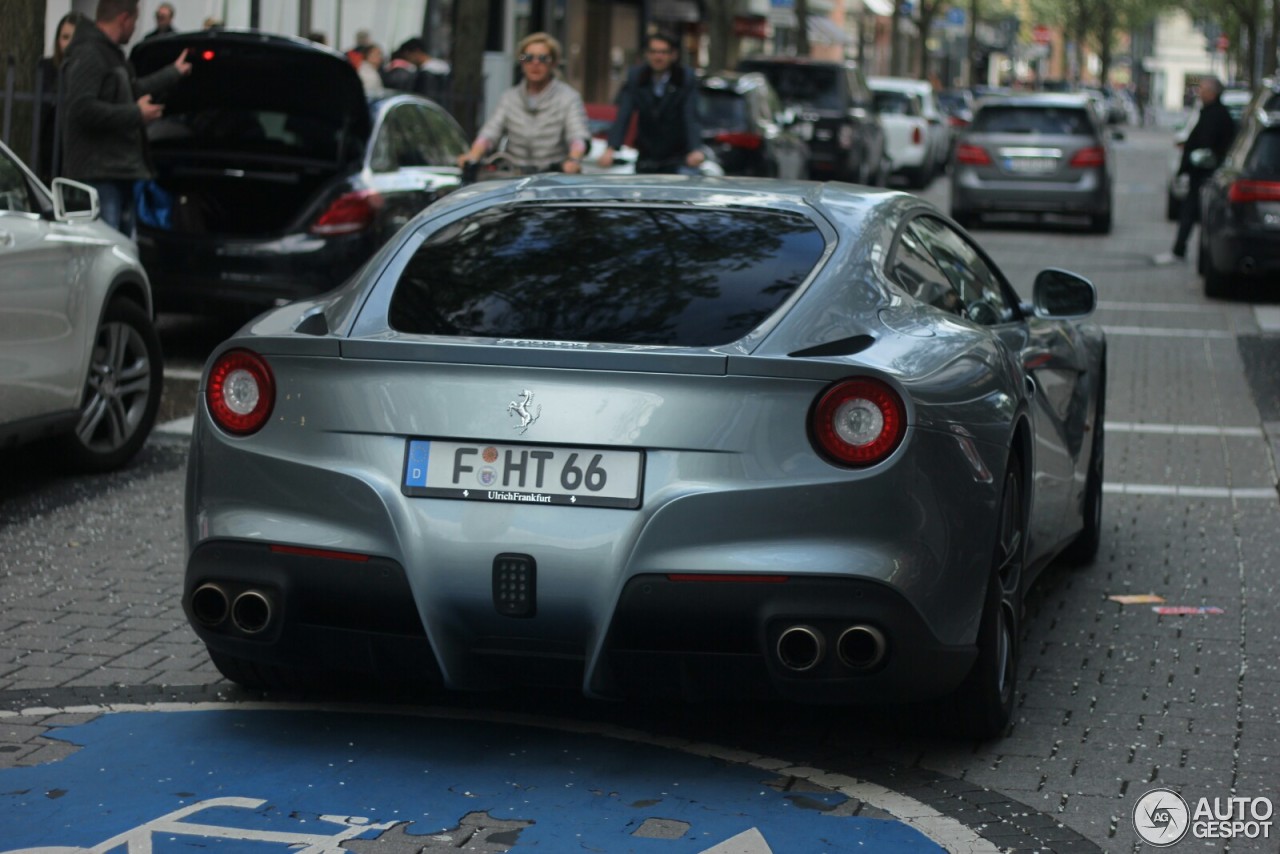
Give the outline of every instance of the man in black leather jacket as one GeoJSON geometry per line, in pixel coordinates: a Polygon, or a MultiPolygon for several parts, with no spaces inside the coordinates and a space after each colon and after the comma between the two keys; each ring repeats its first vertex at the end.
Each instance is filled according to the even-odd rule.
{"type": "Polygon", "coordinates": [[[133,183],[153,177],[146,145],[145,126],[163,115],[163,105],[152,102],[152,96],[162,94],[192,69],[184,50],[172,64],[147,77],[139,80],[120,46],[132,39],[139,15],[138,0],[99,0],[94,23],[78,26],[67,51],[63,108],[66,116],[62,134],[62,175],[92,185],[98,192],[103,221],[132,237],[134,208],[133,183]]]}
{"type": "Polygon", "coordinates": [[[1202,105],[1199,118],[1184,145],[1178,174],[1189,174],[1188,194],[1181,204],[1178,229],[1171,255],[1156,256],[1156,263],[1167,263],[1184,260],[1191,229],[1199,219],[1200,208],[1199,199],[1201,187],[1224,159],[1236,133],[1236,125],[1228,110],[1220,101],[1223,85],[1216,77],[1210,76],[1201,79],[1199,93],[1202,105]]]}
{"type": "Polygon", "coordinates": [[[697,112],[697,81],[695,75],[678,62],[678,45],[673,37],[653,33],[646,41],[646,64],[631,72],[618,97],[617,117],[610,131],[607,147],[598,164],[605,169],[612,165],[614,152],[621,147],[628,131],[633,113],[638,116],[636,146],[638,157],[636,168],[637,173],[671,173],[697,169],[703,161],[701,127],[697,112]]]}

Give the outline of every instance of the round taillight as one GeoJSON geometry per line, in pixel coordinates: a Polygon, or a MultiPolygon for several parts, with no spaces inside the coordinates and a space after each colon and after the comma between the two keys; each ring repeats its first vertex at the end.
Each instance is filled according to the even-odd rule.
{"type": "Polygon", "coordinates": [[[264,358],[248,350],[234,349],[221,354],[210,369],[206,393],[206,402],[212,418],[221,429],[236,435],[248,435],[260,429],[270,416],[274,403],[275,391],[272,373],[264,358]]]}
{"type": "Polygon", "coordinates": [[[817,449],[833,462],[849,466],[869,466],[885,460],[900,444],[905,434],[907,421],[905,407],[900,396],[885,382],[867,378],[843,380],[830,387],[819,397],[811,417],[811,431],[817,449]]]}

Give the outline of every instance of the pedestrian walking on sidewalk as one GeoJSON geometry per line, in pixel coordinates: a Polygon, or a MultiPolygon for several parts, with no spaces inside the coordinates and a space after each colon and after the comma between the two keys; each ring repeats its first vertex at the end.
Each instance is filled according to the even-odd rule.
{"type": "Polygon", "coordinates": [[[604,169],[612,165],[615,151],[623,145],[633,114],[638,116],[635,146],[638,154],[636,169],[637,173],[659,173],[696,172],[704,159],[696,95],[697,82],[694,74],[679,62],[678,44],[673,37],[655,33],[647,38],[644,65],[632,71],[619,94],[617,116],[608,138],[608,145],[598,163],[604,169]]]}
{"type": "Polygon", "coordinates": [[[139,15],[138,0],[99,0],[94,23],[78,26],[66,53],[64,94],[65,124],[62,130],[62,176],[92,185],[97,190],[103,220],[131,238],[134,224],[134,183],[153,177],[144,126],[163,116],[163,105],[153,102],[152,95],[161,95],[192,70],[184,49],[172,64],[140,80],[120,47],[132,39],[139,15]]]}
{"type": "Polygon", "coordinates": [[[1214,76],[1205,76],[1199,84],[1199,96],[1202,102],[1199,119],[1184,143],[1178,174],[1189,175],[1189,186],[1186,198],[1181,203],[1177,233],[1171,253],[1161,253],[1152,260],[1158,264],[1176,263],[1185,259],[1190,232],[1199,219],[1200,211],[1199,199],[1201,187],[1223,161],[1234,138],[1236,130],[1235,122],[1219,98],[1224,88],[1221,81],[1214,76]]]}

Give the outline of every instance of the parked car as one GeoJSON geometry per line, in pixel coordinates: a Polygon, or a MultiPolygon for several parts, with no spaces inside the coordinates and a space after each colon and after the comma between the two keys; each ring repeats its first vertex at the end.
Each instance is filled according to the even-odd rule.
{"type": "Polygon", "coordinates": [[[891,167],[884,134],[871,91],[859,66],[850,60],[840,62],[769,56],[743,59],[737,70],[760,73],[765,76],[782,101],[795,114],[794,131],[810,145],[809,178],[821,180],[834,179],[869,185],[884,185],[891,167]]]}
{"type": "Polygon", "coordinates": [[[39,439],[54,438],[61,446],[61,461],[76,469],[99,472],[116,468],[128,462],[144,444],[154,423],[162,389],[163,367],[159,340],[153,325],[150,287],[132,241],[98,219],[98,198],[95,189],[59,177],[49,191],[9,148],[0,143],[0,447],[6,448],[39,439]]]}
{"type": "Polygon", "coordinates": [[[935,174],[944,171],[950,154],[951,132],[937,103],[932,87],[928,82],[906,78],[872,77],[867,80],[875,95],[877,106],[885,132],[894,174],[904,176],[911,187],[922,188],[927,186],[935,174]]]}
{"type": "Polygon", "coordinates": [[[1273,285],[1280,280],[1280,81],[1272,81],[1263,86],[1245,113],[1235,141],[1223,163],[1201,189],[1201,221],[1198,263],[1206,295],[1225,296],[1245,284],[1264,282],[1273,285]]]}
{"type": "Polygon", "coordinates": [[[1111,134],[1097,118],[1086,95],[1036,93],[981,101],[971,126],[958,139],[952,176],[951,217],[966,226],[983,214],[998,212],[1025,212],[1087,215],[1093,231],[1103,233],[1111,231],[1113,204],[1113,159],[1110,147],[1111,134]]]}
{"type": "MultiPolygon", "coordinates": [[[[1166,219],[1176,220],[1180,217],[1181,205],[1189,190],[1189,175],[1179,174],[1184,144],[1199,119],[1201,102],[1197,100],[1182,122],[1177,126],[1172,150],[1169,154],[1166,187],[1166,219]]],[[[1234,88],[1224,90],[1221,95],[1221,100],[1239,127],[1244,117],[1245,111],[1253,97],[1253,92],[1234,88]]]]}
{"type": "Polygon", "coordinates": [[[159,189],[170,201],[167,215],[140,222],[137,239],[160,309],[198,312],[252,311],[323,292],[343,282],[421,208],[460,185],[456,158],[468,148],[461,128],[441,107],[417,95],[391,92],[370,101],[346,56],[310,41],[262,33],[214,29],[140,42],[131,55],[140,75],[157,70],[186,49],[194,67],[166,98],[164,118],[147,126],[159,189]]]}
{"type": "Polygon", "coordinates": [[[1092,284],[1060,269],[1041,272],[1025,304],[983,250],[921,198],[846,185],[739,178],[545,176],[466,187],[430,207],[340,291],[270,312],[215,349],[205,370],[187,470],[185,613],[223,675],[248,687],[340,682],[353,672],[433,678],[452,688],[498,688],[529,681],[565,682],[595,696],[761,696],[849,704],[952,695],[955,721],[976,736],[1003,733],[1013,709],[1024,595],[1038,572],[1066,548],[1082,561],[1095,554],[1101,529],[1105,338],[1086,318],[1096,303],[1092,284]]]}
{"type": "Polygon", "coordinates": [[[700,79],[697,105],[705,146],[713,151],[725,174],[734,175],[799,179],[808,176],[809,146],[794,131],[783,115],[783,106],[765,76],[755,73],[725,72],[700,79]]]}

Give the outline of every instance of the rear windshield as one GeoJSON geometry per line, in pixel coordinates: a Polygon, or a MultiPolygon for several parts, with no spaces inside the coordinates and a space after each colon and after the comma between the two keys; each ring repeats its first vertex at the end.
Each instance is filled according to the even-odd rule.
{"type": "Polygon", "coordinates": [[[1085,110],[1076,108],[989,105],[980,110],[974,120],[972,130],[979,132],[1021,134],[1072,135],[1092,135],[1093,129],[1085,110]]]}
{"type": "Polygon", "coordinates": [[[804,281],[824,251],[824,240],[814,224],[804,217],[774,212],[643,207],[525,206],[493,209],[459,221],[431,235],[416,252],[401,277],[390,301],[390,327],[406,333],[695,347],[716,346],[738,340],[759,325],[804,281]]]}
{"type": "Polygon", "coordinates": [[[312,116],[243,108],[213,108],[199,111],[167,115],[147,126],[147,133],[153,147],[164,151],[197,150],[202,153],[223,153],[229,155],[261,155],[305,158],[335,162],[340,152],[342,130],[330,116],[312,116]]]}
{"type": "Polygon", "coordinates": [[[1280,179],[1280,126],[1262,132],[1257,136],[1246,160],[1245,169],[1248,176],[1256,178],[1275,179],[1280,179]]]}
{"type": "Polygon", "coordinates": [[[901,115],[917,115],[918,111],[910,94],[893,91],[875,91],[874,95],[876,107],[882,114],[901,115]]]}
{"type": "Polygon", "coordinates": [[[705,88],[700,90],[698,101],[698,109],[701,126],[706,129],[740,129],[748,126],[746,98],[732,92],[705,88]]]}
{"type": "Polygon", "coordinates": [[[766,76],[782,101],[789,105],[805,106],[823,110],[843,110],[846,105],[842,103],[838,77],[839,69],[832,67],[793,65],[778,63],[747,63],[742,64],[742,70],[759,72],[766,76]]]}

